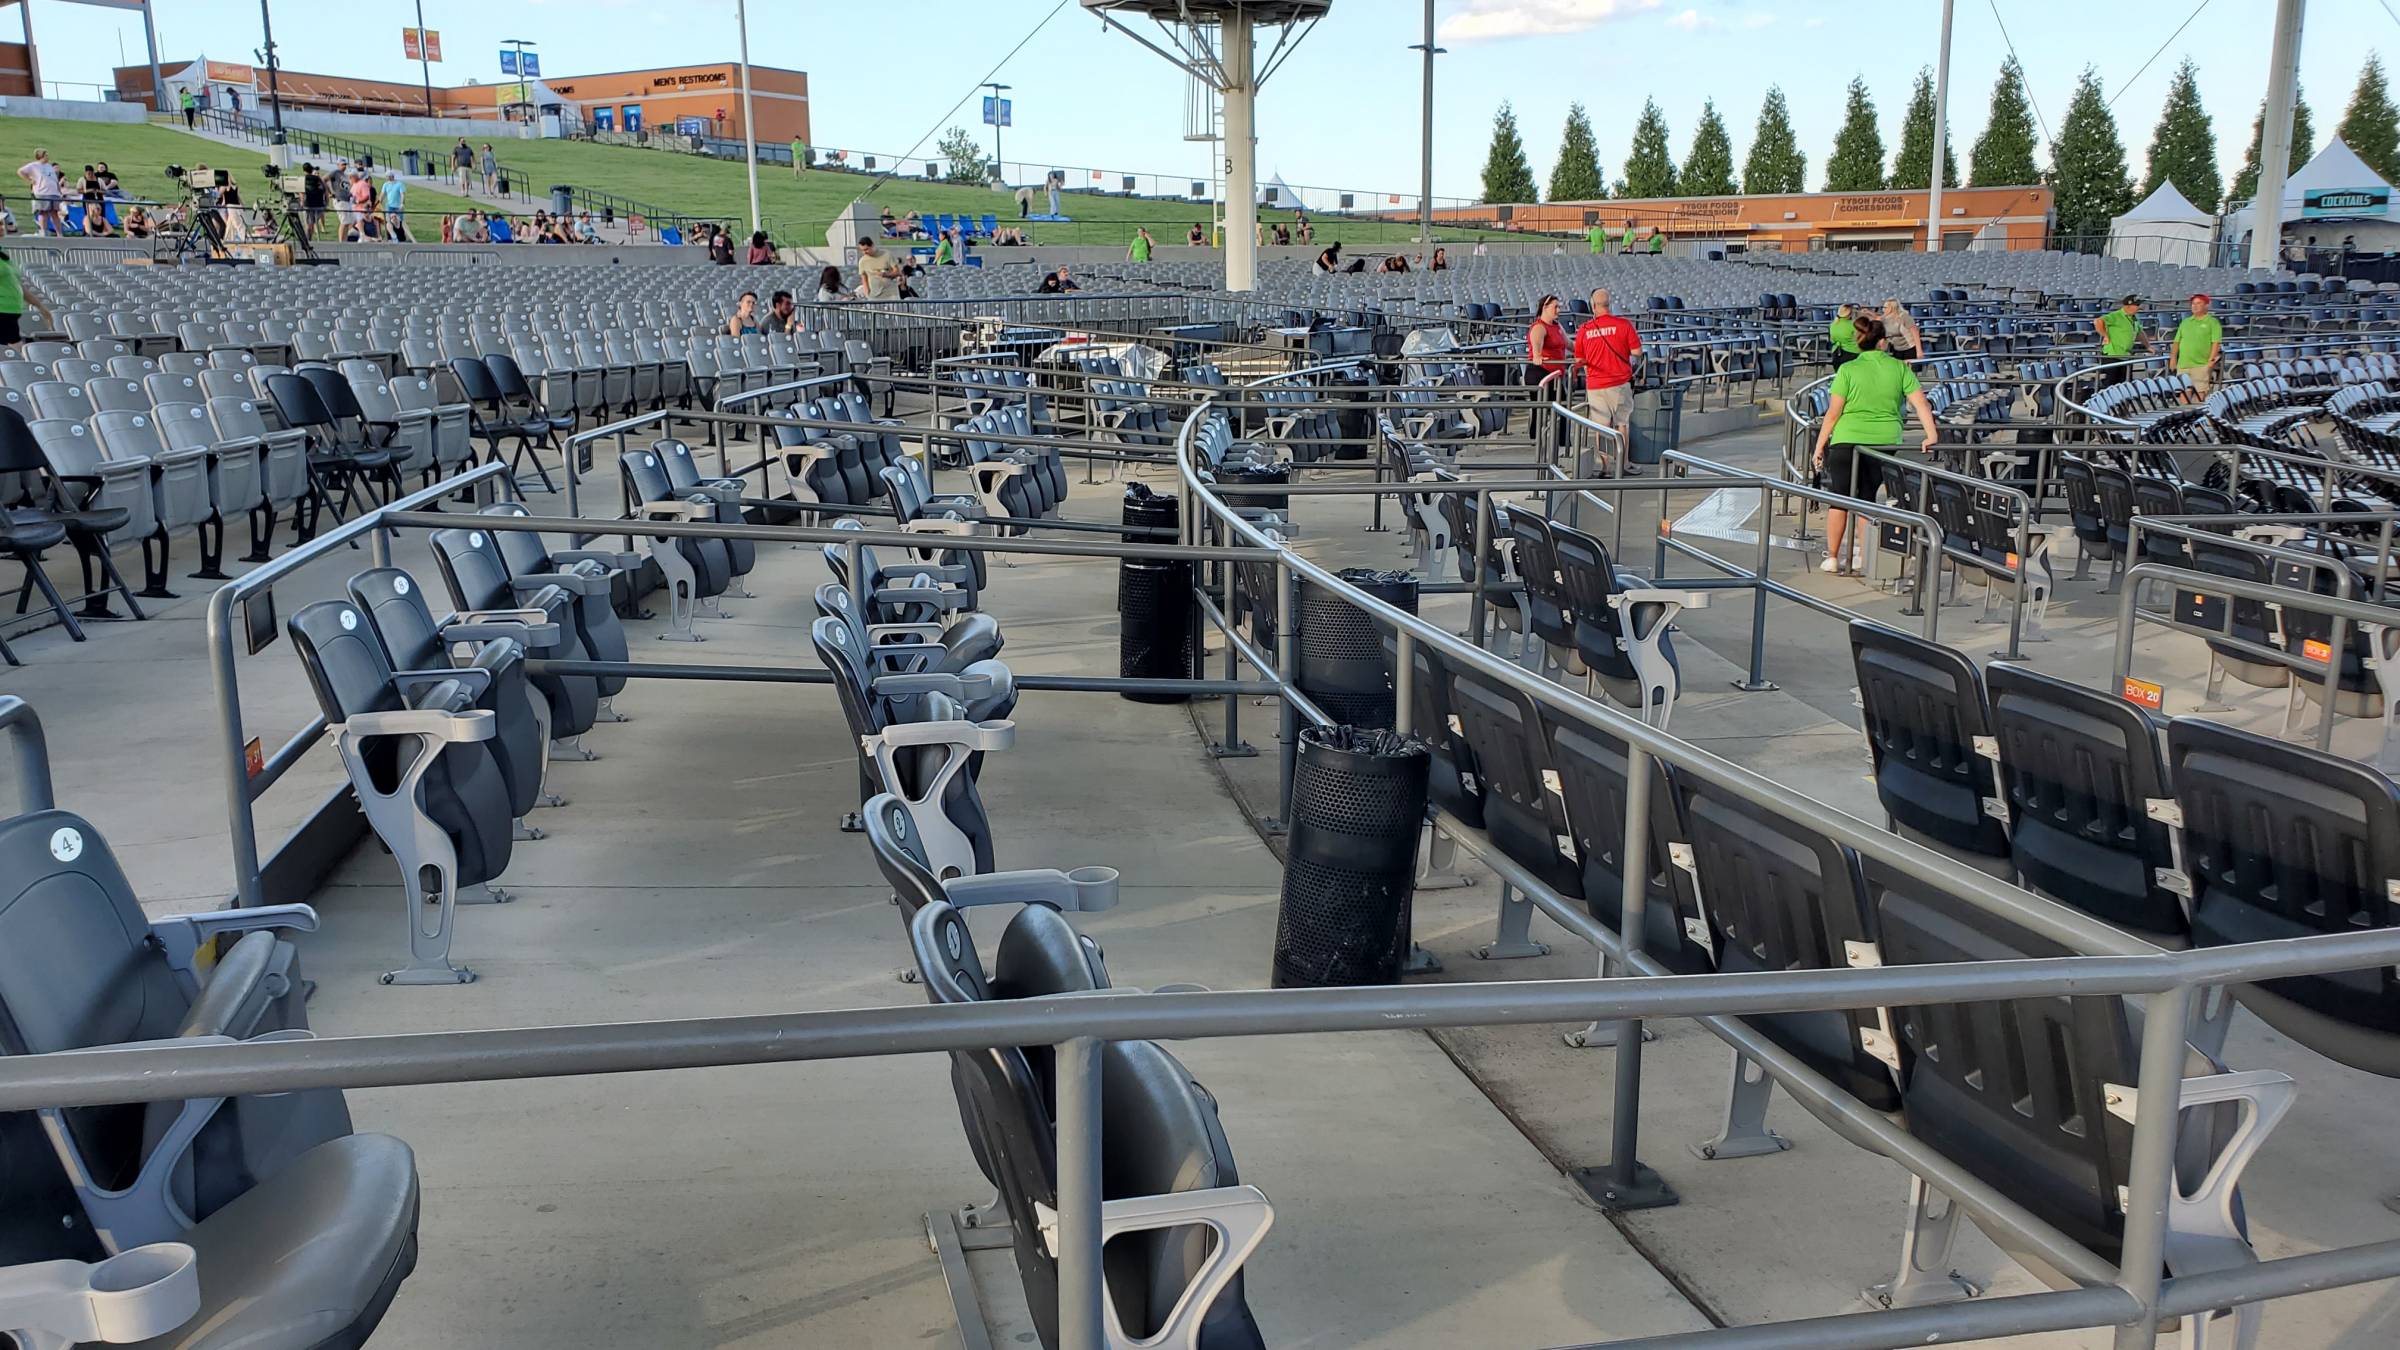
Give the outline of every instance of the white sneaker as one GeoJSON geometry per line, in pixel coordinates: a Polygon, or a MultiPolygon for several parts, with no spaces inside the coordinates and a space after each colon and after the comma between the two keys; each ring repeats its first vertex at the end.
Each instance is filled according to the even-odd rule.
{"type": "Polygon", "coordinates": [[[1829,554],[1820,564],[1818,570],[1825,573],[1834,574],[1840,571],[1837,559],[1829,554]]]}

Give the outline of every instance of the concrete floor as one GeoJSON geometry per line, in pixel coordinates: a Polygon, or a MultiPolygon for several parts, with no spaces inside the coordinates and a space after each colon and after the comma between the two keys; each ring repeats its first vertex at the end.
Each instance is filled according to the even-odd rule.
{"type": "MultiPolygon", "coordinates": [[[[1562,1174],[1607,1154],[1611,1052],[1569,1050],[1545,1027],[1183,1043],[1173,1048],[1218,1097],[1244,1177],[1274,1198],[1279,1221],[1251,1268],[1249,1296],[1272,1345],[1541,1346],[1842,1311],[1895,1260],[1905,1178],[1780,1102],[1772,1121],[1796,1143],[1789,1156],[1704,1165],[1683,1148],[1714,1129],[1728,1054],[1712,1036],[1671,1022],[1646,1057],[1644,1153],[1684,1194],[1682,1206],[1610,1220],[1562,1174]]],[[[353,1093],[360,1125],[401,1135],[417,1149],[426,1185],[424,1258],[374,1344],[835,1346],[951,1343],[949,1306],[919,1216],[983,1197],[939,1060],[922,1058],[353,1093]]],[[[636,684],[618,702],[636,721],[594,731],[602,762],[556,766],[568,807],[536,814],[551,839],[520,846],[506,879],[517,903],[462,912],[456,954],[484,977],[463,989],[386,989],[373,982],[403,941],[389,857],[362,846],[316,898],[327,924],[307,948],[318,1030],[339,1035],[915,1003],[900,926],[862,839],[834,827],[854,799],[853,752],[829,690],[781,685],[636,684]]],[[[1222,705],[1146,706],[1099,695],[1032,693],[1019,705],[1017,746],[992,758],[983,780],[1004,866],[1114,865],[1125,874],[1121,906],[1078,921],[1104,944],[1119,984],[1265,985],[1280,868],[1248,820],[1272,798],[1274,709],[1241,709],[1258,760],[1209,759],[1222,705]]],[[[147,624],[100,627],[80,646],[52,630],[16,641],[29,666],[0,673],[0,689],[32,700],[49,726],[62,803],[94,819],[154,910],[216,905],[230,888],[217,734],[199,627],[203,582],[147,624]]],[[[1731,597],[1685,618],[1679,735],[1874,819],[1841,625],[1793,604],[1770,605],[1769,693],[1733,691],[1748,654],[1748,605],[1731,597]]],[[[2294,1073],[2304,1092],[2245,1189],[2266,1255],[2395,1236],[2400,1160],[2370,1123],[2394,1120],[2400,1089],[2317,1060],[2245,1021],[2230,1059],[2294,1073]]],[[[1019,672],[1114,673],[1114,574],[1109,562],[1054,559],[995,569],[987,599],[1019,672]]],[[[813,665],[804,633],[823,568],[813,551],[765,547],[747,600],[697,649],[649,641],[659,622],[635,623],[634,658],[813,665]]],[[[1483,884],[1420,893],[1415,932],[1455,981],[1588,975],[1589,955],[1544,923],[1550,957],[1479,963],[1498,889],[1483,884]]],[[[2400,1295],[2369,1287],[2278,1305],[2262,1345],[2341,1350],[2400,1342],[2400,1295]]],[[[2094,582],[2064,585],[2034,666],[2105,685],[2116,610],[2094,582]]],[[[273,745],[313,709],[287,644],[241,662],[245,716],[273,745]]],[[[1300,545],[1321,561],[1397,565],[1406,536],[1364,533],[1350,506],[1306,503],[1300,545]]],[[[261,837],[273,841],[337,776],[319,750],[260,803],[261,837]]],[[[2140,667],[2195,689],[2206,657],[2194,638],[2146,638],[2140,667]]],[[[1816,559],[1777,551],[1801,586],[1874,614],[1897,614],[1898,601],[1804,570],[1816,559]]],[[[323,562],[277,589],[285,616],[365,565],[364,553],[323,562]]],[[[2033,1283],[1978,1238],[1961,1245],[1960,1269],[2004,1292],[2033,1283]]],[[[1765,464],[1777,442],[1756,432],[1708,443],[1712,457],[1765,464]]],[[[1113,519],[1117,485],[1080,489],[1069,515],[1113,519]]],[[[1971,651],[1999,637],[1954,608],[1942,632],[1971,651]]],[[[2280,719],[2280,693],[2236,697],[2246,723],[2280,719]]],[[[1654,509],[1628,508],[1626,539],[1650,538],[1654,509]]],[[[2345,723],[2342,747],[2371,753],[2375,728],[2345,723]]],[[[2023,1339],[2028,1346],[2106,1345],[2088,1335],[2023,1339]]],[[[1463,623],[1463,602],[1440,599],[1427,612],[1463,623]]]]}

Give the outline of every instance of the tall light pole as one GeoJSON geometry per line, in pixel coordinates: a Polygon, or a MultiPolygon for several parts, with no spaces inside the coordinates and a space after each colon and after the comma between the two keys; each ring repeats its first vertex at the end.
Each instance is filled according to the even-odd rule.
{"type": "Polygon", "coordinates": [[[436,114],[430,84],[428,41],[424,25],[422,0],[416,0],[416,11],[421,73],[423,83],[426,112],[429,119],[436,114]]]}
{"type": "Polygon", "coordinates": [[[1423,52],[1423,70],[1421,156],[1420,242],[1430,251],[1433,240],[1433,167],[1432,146],[1434,103],[1434,58],[1445,50],[1435,46],[1435,23],[1434,0],[1425,0],[1423,8],[1424,33],[1423,42],[1410,48],[1423,52]]]}
{"type": "Polygon", "coordinates": [[[1947,90],[1952,40],[1953,0],[1943,0],[1940,42],[1935,76],[1932,161],[1929,181],[1928,218],[1926,251],[1937,254],[1943,250],[1942,231],[1943,222],[1942,207],[1945,183],[1947,90]]]}
{"type": "Polygon", "coordinates": [[[750,217],[753,233],[762,229],[758,181],[756,143],[746,19],[746,0],[736,0],[741,84],[741,104],[744,135],[750,217]]]}
{"type": "Polygon", "coordinates": [[[1004,83],[988,82],[983,86],[991,91],[992,107],[991,121],[994,128],[994,176],[1005,182],[1006,177],[1002,152],[1002,95],[1013,87],[1004,83]]]}
{"type": "Polygon", "coordinates": [[[2252,237],[2248,265],[2254,269],[2273,269],[2279,265],[2283,201],[2290,160],[2293,108],[2305,5],[2303,0],[2278,0],[2262,131],[2261,170],[2252,209],[2252,237]]]}
{"type": "MultiPolygon", "coordinates": [[[[269,100],[273,126],[272,143],[278,146],[287,143],[280,105],[279,76],[279,64],[274,40],[272,36],[269,0],[261,0],[263,50],[268,73],[269,87],[269,100]]],[[[205,80],[205,66],[202,74],[205,80]]]]}

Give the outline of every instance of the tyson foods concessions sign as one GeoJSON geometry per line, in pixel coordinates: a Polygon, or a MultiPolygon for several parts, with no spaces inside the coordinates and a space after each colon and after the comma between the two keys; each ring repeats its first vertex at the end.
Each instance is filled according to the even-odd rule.
{"type": "Polygon", "coordinates": [[[1896,195],[1868,195],[1839,198],[1835,204],[1835,215],[1850,215],[1885,216],[1905,213],[1908,203],[1904,197],[1896,195]]]}

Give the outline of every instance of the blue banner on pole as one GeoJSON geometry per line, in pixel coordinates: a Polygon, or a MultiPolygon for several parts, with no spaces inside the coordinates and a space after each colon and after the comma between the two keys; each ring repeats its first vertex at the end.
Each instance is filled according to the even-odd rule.
{"type": "Polygon", "coordinates": [[[501,73],[509,75],[519,74],[518,69],[517,53],[512,49],[502,49],[499,54],[499,61],[501,73]]]}
{"type": "Polygon", "coordinates": [[[524,52],[522,58],[522,76],[529,78],[539,77],[540,71],[538,52],[524,52]]]}
{"type": "Polygon", "coordinates": [[[983,105],[983,124],[1002,127],[1012,127],[1012,100],[990,96],[985,96],[982,101],[983,105]]]}

